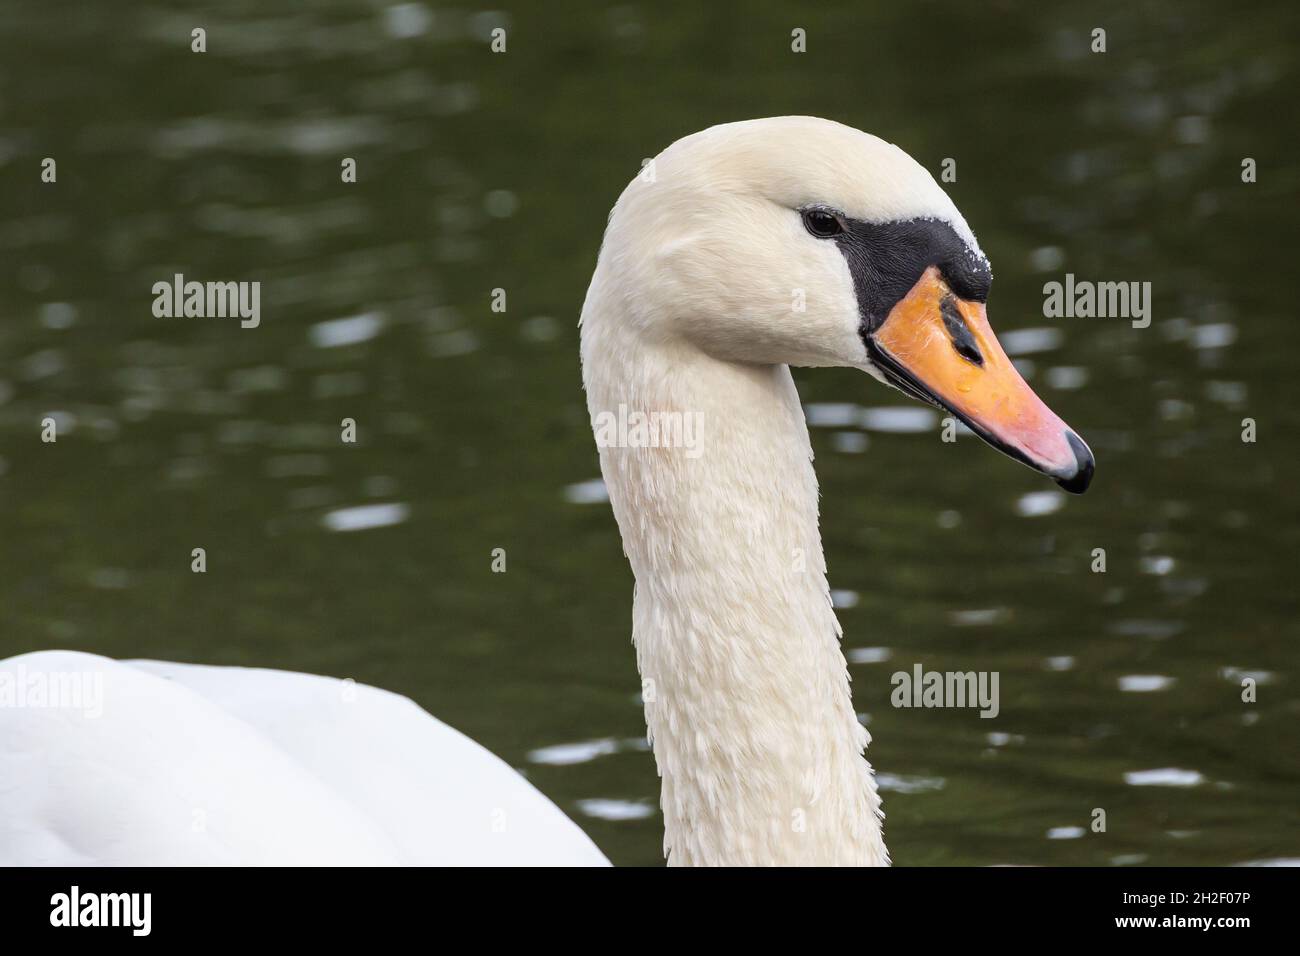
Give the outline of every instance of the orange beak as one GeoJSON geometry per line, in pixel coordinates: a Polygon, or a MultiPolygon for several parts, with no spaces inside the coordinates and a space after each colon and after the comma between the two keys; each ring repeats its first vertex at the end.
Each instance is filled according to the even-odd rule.
{"type": "Polygon", "coordinates": [[[870,358],[887,380],[905,393],[950,411],[993,447],[1057,481],[1064,490],[1078,494],[1086,490],[1094,473],[1094,459],[1085,442],[1038,398],[1003,351],[989,325],[984,304],[961,299],[952,292],[936,267],[932,265],[866,340],[870,358]]]}

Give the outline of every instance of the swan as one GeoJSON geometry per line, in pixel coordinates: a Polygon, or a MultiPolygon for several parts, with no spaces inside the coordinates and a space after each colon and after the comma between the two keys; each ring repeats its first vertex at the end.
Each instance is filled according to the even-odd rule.
{"type": "MultiPolygon", "coordinates": [[[[990,269],[965,221],[929,174],[898,147],[846,126],[813,117],[782,117],[721,125],[683,138],[655,157],[624,191],[612,211],[580,318],[582,374],[604,481],[634,577],[633,635],[648,731],[661,781],[665,855],[670,865],[835,864],[886,865],[881,806],[865,751],[870,737],[855,715],[823,558],[811,446],[789,366],[848,366],[955,415],[994,447],[1080,493],[1094,470],[1088,447],[1031,392],[996,342],[985,315],[990,269]],[[608,429],[611,414],[654,423],[653,429],[608,429]]],[[[73,651],[41,651],[0,661],[0,865],[346,864],[608,865],[607,859],[569,818],[498,757],[401,696],[349,681],[262,669],[111,659],[73,651]]]]}

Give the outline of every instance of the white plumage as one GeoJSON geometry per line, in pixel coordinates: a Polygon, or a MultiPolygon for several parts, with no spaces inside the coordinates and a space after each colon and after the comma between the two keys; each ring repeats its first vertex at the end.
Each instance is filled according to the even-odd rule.
{"type": "Polygon", "coordinates": [[[0,865],[334,864],[604,865],[607,861],[582,831],[505,762],[397,694],[335,679],[269,670],[138,661],[121,663],[85,653],[46,651],[0,661],[0,679],[26,698],[26,705],[0,708],[0,865]],[[87,691],[76,705],[51,706],[50,690],[75,686],[87,691]]]}
{"type": "Polygon", "coordinates": [[[870,737],[856,717],[826,574],[818,522],[818,492],[807,428],[789,366],[842,366],[875,373],[864,347],[853,277],[840,250],[805,233],[797,209],[821,203],[868,222],[930,217],[951,223],[976,255],[979,251],[966,223],[929,173],[897,147],[857,130],[808,116],[724,124],[687,137],[667,148],[624,192],[613,211],[581,317],[584,379],[592,419],[618,408],[690,414],[702,421],[703,451],[698,457],[663,448],[601,447],[602,470],[635,579],[634,637],[641,676],[654,690],[644,709],[662,782],[666,855],[675,865],[886,864],[881,805],[864,751],[870,737]]]}

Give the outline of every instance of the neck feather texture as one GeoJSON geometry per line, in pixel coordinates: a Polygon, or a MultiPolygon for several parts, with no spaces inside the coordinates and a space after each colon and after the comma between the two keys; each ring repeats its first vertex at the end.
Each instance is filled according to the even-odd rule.
{"type": "Polygon", "coordinates": [[[816,480],[804,416],[788,367],[723,363],[682,342],[649,342],[590,295],[582,320],[584,378],[593,425],[602,413],[677,412],[696,416],[698,455],[680,447],[601,447],[601,468],[635,580],[633,639],[643,683],[646,721],[662,783],[666,854],[671,865],[882,865],[888,862],[880,831],[880,805],[869,765],[862,755],[870,738],[853,709],[839,626],[831,606],[818,524],[816,480]]]}

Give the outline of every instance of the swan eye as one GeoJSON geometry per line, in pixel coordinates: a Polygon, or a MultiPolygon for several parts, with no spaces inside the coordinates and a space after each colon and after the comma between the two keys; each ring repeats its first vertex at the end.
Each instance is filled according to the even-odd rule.
{"type": "Polygon", "coordinates": [[[802,212],[803,223],[808,232],[818,238],[831,238],[844,232],[844,226],[839,216],[824,209],[809,209],[802,212]]]}

